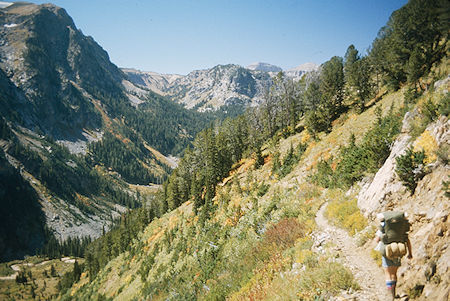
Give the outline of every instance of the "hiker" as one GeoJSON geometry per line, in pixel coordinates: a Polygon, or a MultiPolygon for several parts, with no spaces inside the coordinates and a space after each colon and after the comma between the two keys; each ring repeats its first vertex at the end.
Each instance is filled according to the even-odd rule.
{"type": "Polygon", "coordinates": [[[377,217],[380,221],[380,226],[376,234],[375,240],[378,244],[375,250],[379,251],[382,255],[382,266],[385,271],[386,286],[389,294],[394,299],[396,295],[395,292],[397,281],[397,271],[401,263],[401,257],[408,253],[407,258],[412,260],[412,250],[410,241],[408,237],[408,233],[410,226],[405,213],[401,212],[389,211],[377,215],[377,217]]]}

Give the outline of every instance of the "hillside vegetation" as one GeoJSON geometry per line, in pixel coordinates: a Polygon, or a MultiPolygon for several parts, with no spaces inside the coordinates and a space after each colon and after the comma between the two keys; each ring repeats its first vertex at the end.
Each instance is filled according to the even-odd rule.
{"type": "MultiPolygon", "coordinates": [[[[260,106],[247,111],[244,115],[219,122],[200,132],[154,198],[144,201],[142,207],[121,215],[112,230],[89,244],[83,253],[84,266],[74,266],[61,280],[59,297],[63,300],[141,300],[325,300],[348,297],[363,300],[383,300],[383,293],[375,292],[383,278],[368,279],[348,263],[349,248],[357,248],[364,261],[370,261],[371,239],[374,233],[374,217],[378,212],[394,208],[410,212],[412,227],[410,235],[414,248],[414,260],[403,264],[399,274],[399,290],[409,298],[444,300],[448,297],[449,219],[448,156],[450,123],[448,119],[449,97],[448,23],[446,18],[449,6],[448,1],[412,0],[392,15],[386,26],[381,29],[368,54],[364,57],[350,44],[344,58],[335,56],[297,82],[278,74],[260,106]],[[346,229],[349,233],[323,237],[328,225],[325,215],[333,225],[346,229]],[[341,246],[338,237],[352,242],[341,246]]],[[[97,151],[94,144],[89,151],[108,165],[96,167],[116,181],[121,182],[106,166],[121,168],[125,178],[128,167],[110,158],[108,152],[97,151]]],[[[107,136],[99,144],[114,145],[124,138],[119,131],[107,136]]],[[[127,147],[118,151],[125,159],[130,149],[136,154],[149,151],[126,143],[127,147]]]]}
{"type": "MultiPolygon", "coordinates": [[[[151,216],[154,220],[146,227],[146,222],[132,223],[144,228],[130,236],[126,226],[93,243],[87,252],[86,273],[63,295],[63,299],[97,297],[124,300],[144,298],[160,300],[222,299],[243,300],[307,300],[328,299],[345,291],[350,293],[358,289],[361,278],[355,279],[329,247],[320,245],[316,233],[315,217],[319,207],[325,202],[329,203],[327,215],[334,223],[347,229],[362,246],[373,236],[372,217],[375,212],[365,209],[366,217],[361,214],[355,203],[362,204],[366,183],[373,184],[381,170],[388,168],[393,156],[399,158],[389,170],[396,177],[390,180],[401,185],[394,200],[388,196],[376,206],[378,210],[393,208],[414,199],[414,193],[424,193],[411,189],[411,183],[418,187],[425,185],[422,181],[441,174],[440,168],[449,169],[445,153],[448,146],[448,78],[448,26],[442,18],[442,9],[448,8],[447,2],[412,1],[395,12],[374,42],[372,51],[362,58],[352,45],[348,49],[345,58],[334,57],[300,82],[288,81],[280,73],[261,106],[236,119],[226,121],[200,133],[168,180],[159,196],[138,220],[145,221],[151,216]],[[406,137],[415,141],[417,136],[422,146],[411,152],[425,152],[412,161],[402,161],[407,144],[400,151],[394,147],[406,137]],[[440,137],[430,151],[430,139],[424,130],[430,126],[439,126],[440,137]],[[122,241],[121,237],[128,237],[129,246],[109,248],[122,241]],[[423,169],[423,176],[410,178],[418,168],[423,169]]],[[[419,283],[411,277],[399,285],[411,298],[420,296],[425,287],[430,287],[428,296],[444,297],[448,281],[441,277],[446,274],[445,249],[433,254],[435,267],[427,282],[419,283]]],[[[448,212],[448,185],[441,179],[432,188],[443,211],[439,218],[446,223],[448,212]]],[[[415,239],[422,226],[414,218],[412,236],[419,249],[423,244],[415,239]]],[[[441,229],[437,244],[445,244],[447,230],[441,229]]],[[[413,273],[408,263],[405,275],[413,273]]],[[[416,263],[426,259],[422,253],[416,263]]]]}

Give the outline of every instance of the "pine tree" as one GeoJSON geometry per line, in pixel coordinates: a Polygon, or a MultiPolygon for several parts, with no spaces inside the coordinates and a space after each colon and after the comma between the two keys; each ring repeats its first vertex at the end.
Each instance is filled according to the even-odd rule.
{"type": "Polygon", "coordinates": [[[323,64],[320,76],[320,87],[321,93],[323,97],[323,106],[322,110],[328,113],[330,120],[333,120],[337,118],[342,110],[344,95],[344,83],[343,58],[335,56],[323,64]]]}

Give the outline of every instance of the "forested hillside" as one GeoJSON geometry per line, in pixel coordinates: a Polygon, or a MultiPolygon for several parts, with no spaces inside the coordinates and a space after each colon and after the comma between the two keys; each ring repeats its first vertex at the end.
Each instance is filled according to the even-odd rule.
{"type": "Polygon", "coordinates": [[[415,267],[408,263],[400,287],[408,298],[432,298],[443,301],[448,294],[447,264],[448,252],[443,246],[448,244],[448,158],[449,68],[448,17],[449,5],[447,1],[413,0],[393,13],[387,24],[380,31],[367,55],[361,55],[353,45],[349,46],[344,57],[335,56],[323,64],[317,72],[307,75],[297,82],[287,79],[280,73],[259,107],[248,111],[242,116],[216,123],[198,134],[154,201],[148,206],[123,217],[119,227],[89,245],[86,253],[85,272],[72,286],[62,290],[62,299],[107,298],[123,300],[137,298],[164,300],[275,300],[319,300],[347,294],[362,300],[383,299],[383,293],[376,294],[365,289],[368,285],[359,275],[348,270],[339,246],[327,245],[320,230],[316,224],[316,214],[323,203],[328,204],[327,215],[331,222],[346,229],[357,243],[371,249],[369,240],[374,234],[374,210],[362,215],[357,205],[366,200],[364,195],[383,169],[389,169],[389,184],[377,189],[387,193],[372,206],[379,210],[400,207],[413,213],[411,237],[419,251],[415,267]],[[427,191],[433,191],[433,200],[423,201],[427,191]],[[390,195],[386,189],[394,184],[398,188],[390,195]],[[433,241],[437,248],[426,246],[426,240],[433,241]],[[409,204],[416,199],[424,208],[409,204]],[[432,209],[439,205],[439,213],[432,209]]]}

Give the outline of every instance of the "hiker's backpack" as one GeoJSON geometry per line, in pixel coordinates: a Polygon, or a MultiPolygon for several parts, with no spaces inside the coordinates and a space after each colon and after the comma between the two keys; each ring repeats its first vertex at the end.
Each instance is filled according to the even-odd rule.
{"type": "Polygon", "coordinates": [[[405,216],[404,212],[391,211],[383,212],[383,217],[382,222],[384,222],[384,227],[380,227],[380,231],[383,233],[382,238],[383,243],[386,245],[390,244],[394,242],[406,242],[408,238],[408,233],[410,229],[410,225],[408,221],[405,216]]]}

